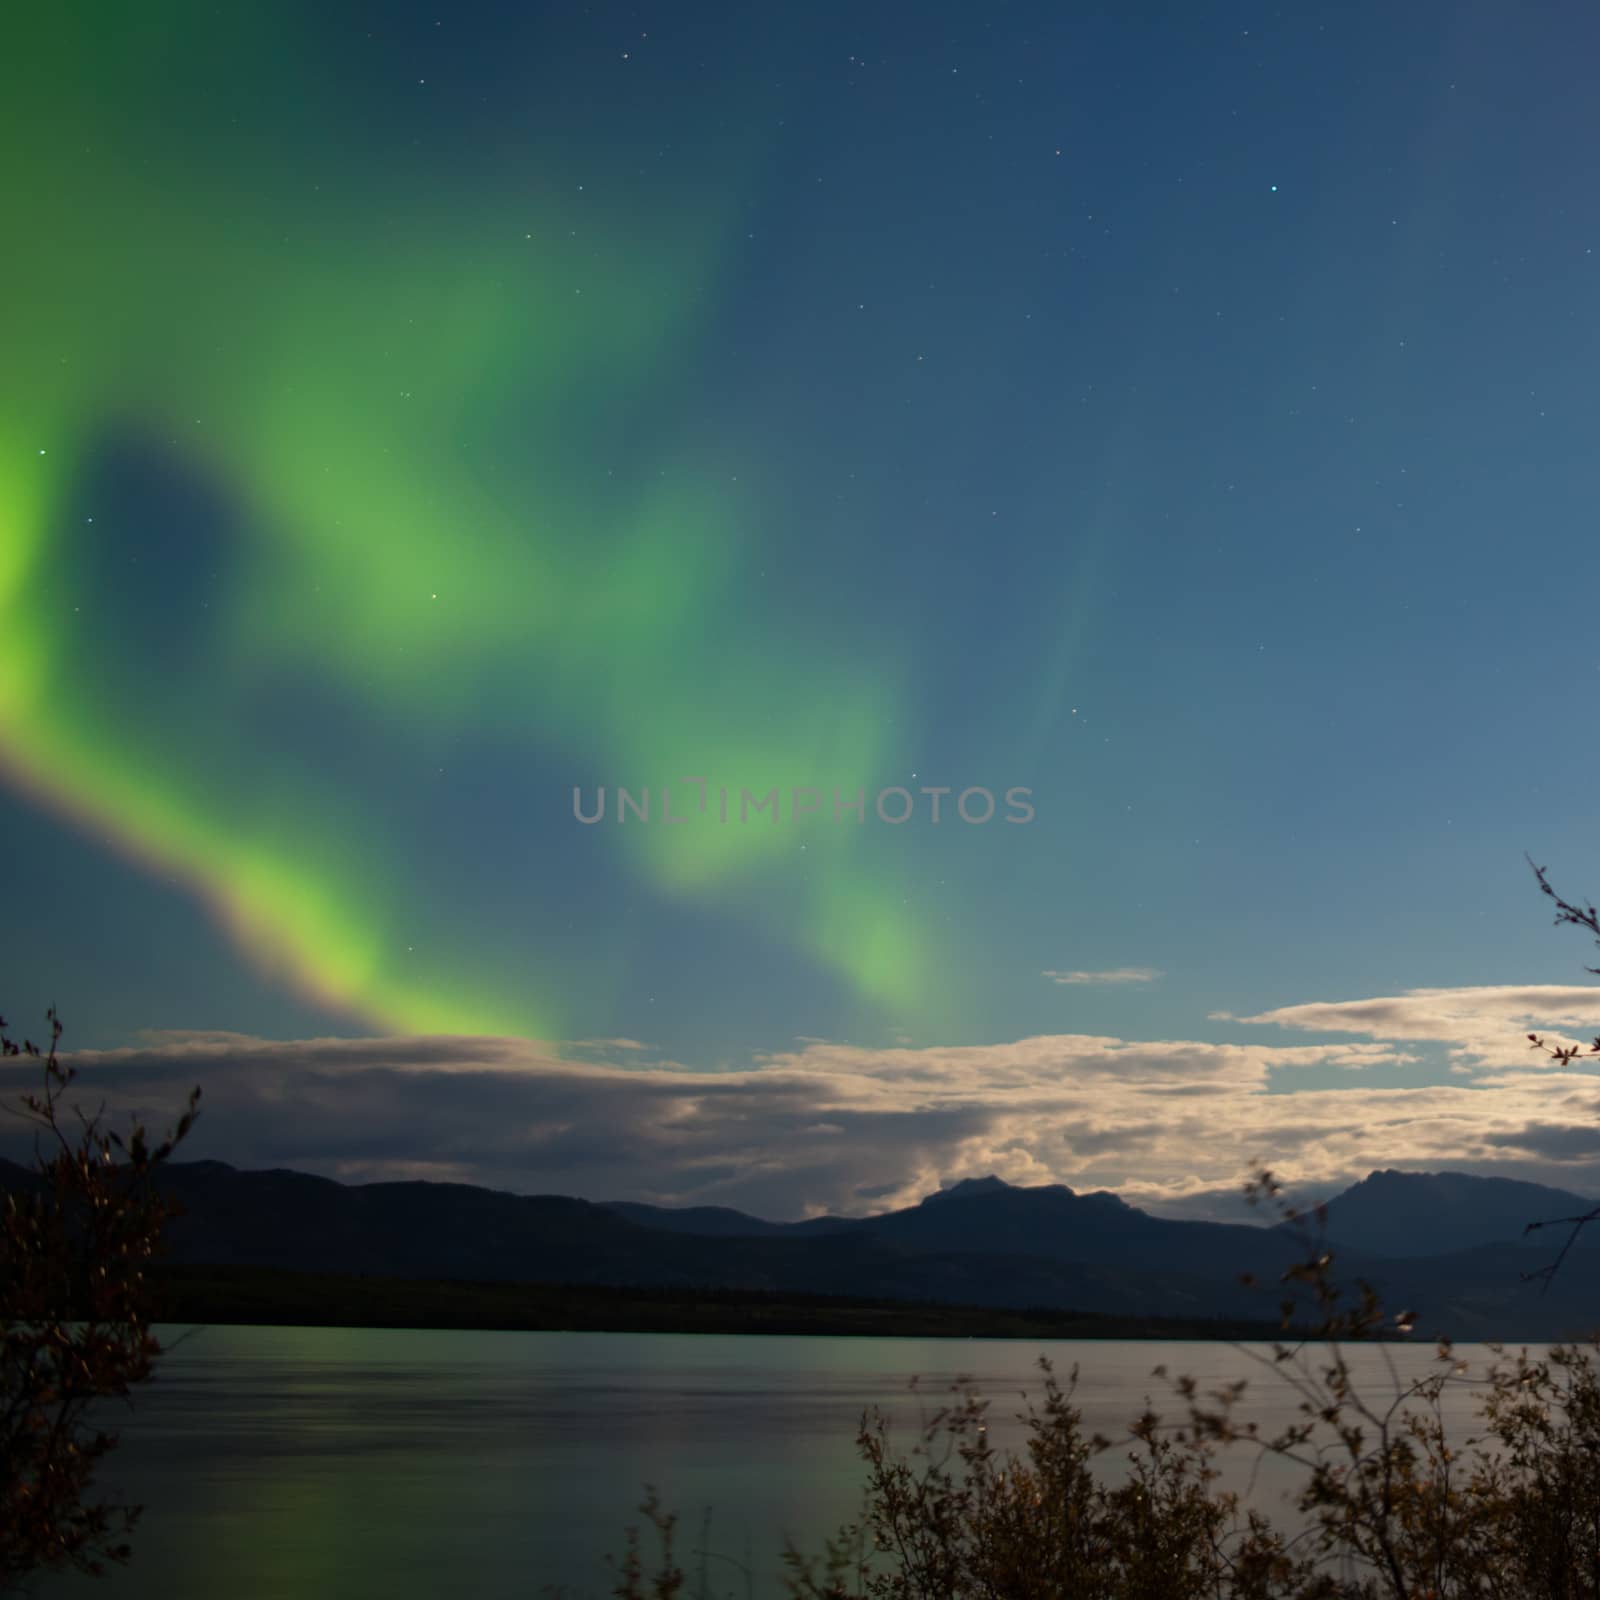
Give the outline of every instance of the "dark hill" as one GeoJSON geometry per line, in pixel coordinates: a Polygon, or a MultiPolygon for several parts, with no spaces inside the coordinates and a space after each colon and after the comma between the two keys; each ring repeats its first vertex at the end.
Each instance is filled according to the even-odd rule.
{"type": "MultiPolygon", "coordinates": [[[[609,1207],[558,1195],[520,1195],[457,1184],[413,1182],[348,1185],[287,1170],[242,1172],[214,1161],[164,1167],[160,1182],[185,1210],[169,1232],[174,1264],[383,1278],[805,1295],[1182,1318],[1275,1317],[1283,1271],[1299,1256],[1293,1238],[1278,1229],[1154,1218],[1107,1192],[1080,1195],[1061,1185],[1017,1189],[995,1180],[957,1186],[915,1206],[871,1218],[776,1224],[721,1208],[609,1207]],[[1244,1272],[1254,1272],[1263,1288],[1242,1288],[1244,1272]]],[[[1576,1254],[1547,1296],[1524,1273],[1552,1257],[1561,1240],[1548,1233],[1543,1250],[1501,1240],[1434,1255],[1385,1260],[1335,1241],[1338,1281],[1368,1278],[1392,1310],[1413,1309],[1425,1334],[1535,1340],[1581,1336],[1600,1323],[1600,1283],[1576,1254]]],[[[1329,1204],[1335,1225],[1394,1248],[1413,1200],[1417,1227],[1449,1241],[1526,1221],[1526,1205],[1543,1214],[1584,1201],[1526,1184],[1482,1191],[1499,1180],[1378,1173],[1329,1204]]],[[[0,1162],[0,1187],[27,1184],[25,1169],[0,1162]]]]}
{"type": "Polygon", "coordinates": [[[797,1223],[782,1223],[767,1221],[730,1208],[707,1206],[678,1208],[658,1206],[637,1202],[603,1202],[604,1209],[641,1226],[668,1232],[695,1234],[706,1237],[801,1237],[846,1231],[858,1225],[853,1219],[825,1217],[797,1223]]]}
{"type": "MultiPolygon", "coordinates": [[[[1496,1244],[1513,1245],[1538,1254],[1553,1253],[1570,1229],[1547,1228],[1525,1235],[1528,1222],[1582,1215],[1600,1203],[1557,1188],[1499,1177],[1482,1177],[1455,1172],[1417,1173],[1379,1169],[1327,1202],[1328,1238],[1334,1245],[1366,1255],[1396,1259],[1436,1256],[1496,1244]]],[[[1599,1223],[1585,1242],[1600,1241],[1599,1223]]]]}

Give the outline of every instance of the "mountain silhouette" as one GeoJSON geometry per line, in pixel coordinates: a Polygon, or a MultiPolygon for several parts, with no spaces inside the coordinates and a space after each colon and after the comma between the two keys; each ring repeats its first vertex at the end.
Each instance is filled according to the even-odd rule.
{"type": "MultiPolygon", "coordinates": [[[[1326,1203],[1328,1239],[1335,1245],[1367,1255],[1395,1259],[1434,1256],[1493,1245],[1516,1246],[1536,1254],[1554,1254],[1571,1229],[1550,1226],[1527,1234],[1528,1223],[1580,1216],[1596,1208],[1600,1202],[1563,1190],[1503,1177],[1481,1177],[1457,1172],[1413,1173],[1379,1169],[1326,1203]]],[[[1579,1234],[1582,1247],[1600,1241],[1599,1223],[1579,1234]]]]}
{"type": "MultiPolygon", "coordinates": [[[[953,1185],[912,1206],[867,1218],[772,1222],[723,1207],[668,1208],[621,1201],[603,1205],[560,1195],[521,1195],[467,1185],[416,1181],[351,1185],[289,1170],[245,1171],[210,1161],[164,1166],[158,1182],[184,1210],[169,1231],[169,1258],[178,1263],[414,1279],[846,1295],[876,1300],[1055,1309],[1139,1317],[1276,1318],[1286,1271],[1305,1251],[1284,1228],[1156,1218],[1107,1191],[1079,1194],[1064,1185],[1015,1187],[993,1177],[953,1185]]],[[[1327,1204],[1338,1282],[1370,1281],[1391,1310],[1415,1310],[1423,1336],[1541,1340],[1583,1337],[1600,1324],[1600,1288],[1586,1258],[1575,1253],[1547,1293],[1525,1275],[1560,1248],[1554,1232],[1537,1251],[1516,1234],[1524,1222],[1589,1204],[1562,1191],[1458,1174],[1374,1173],[1327,1204]]],[[[0,1188],[28,1187],[38,1180],[24,1168],[0,1161],[0,1188]]]]}

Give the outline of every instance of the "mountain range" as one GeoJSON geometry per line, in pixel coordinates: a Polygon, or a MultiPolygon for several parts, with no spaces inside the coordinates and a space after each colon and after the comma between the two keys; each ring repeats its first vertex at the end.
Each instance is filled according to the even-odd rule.
{"type": "Polygon", "coordinates": [[[1409,1259],[1502,1244],[1518,1245],[1544,1255],[1554,1255],[1570,1228],[1543,1228],[1529,1235],[1527,1224],[1576,1217],[1596,1209],[1600,1202],[1563,1190],[1518,1180],[1453,1173],[1408,1173],[1387,1169],[1373,1172],[1326,1204],[1329,1237],[1347,1249],[1397,1259],[1409,1259]]]}
{"type": "MultiPolygon", "coordinates": [[[[411,1279],[742,1290],[1159,1317],[1273,1317],[1284,1292],[1279,1279],[1306,1251],[1285,1227],[1156,1218],[1109,1192],[1077,1193],[1063,1185],[1015,1187],[993,1177],[955,1184],[910,1207],[866,1218],[823,1217],[796,1223],[773,1222],[719,1207],[676,1208],[501,1192],[465,1185],[417,1181],[351,1185],[288,1170],[246,1171],[207,1161],[166,1166],[160,1183],[184,1210],[169,1231],[170,1258],[179,1263],[273,1268],[411,1279]],[[1264,1288],[1241,1284],[1249,1272],[1264,1288]]],[[[1572,1193],[1504,1179],[1378,1170],[1326,1203],[1326,1236],[1339,1282],[1366,1279],[1390,1308],[1416,1311],[1420,1335],[1447,1333],[1458,1340],[1579,1338],[1600,1325],[1599,1227],[1584,1235],[1547,1290],[1524,1276],[1553,1259],[1568,1229],[1523,1235],[1527,1222],[1585,1214],[1595,1203],[1572,1193]]],[[[27,1170],[0,1160],[0,1188],[26,1185],[27,1170]]]]}

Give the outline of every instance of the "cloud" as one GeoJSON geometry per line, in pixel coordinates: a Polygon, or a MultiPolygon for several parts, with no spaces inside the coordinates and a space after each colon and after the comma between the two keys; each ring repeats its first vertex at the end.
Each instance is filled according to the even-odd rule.
{"type": "Polygon", "coordinates": [[[1429,1040],[1449,1044],[1451,1059],[1470,1070],[1497,1067],[1525,1068],[1551,1062],[1550,1056],[1532,1049],[1526,1035],[1537,1031],[1553,1044],[1585,1045],[1600,1033],[1600,986],[1506,985],[1448,989],[1414,989],[1397,996],[1291,1005],[1244,1018],[1213,1012],[1212,1019],[1312,1032],[1359,1034],[1382,1040],[1429,1040]]]}
{"type": "MultiPolygon", "coordinates": [[[[1332,1033],[1401,1032],[1403,1041],[1346,1037],[1317,1042],[1138,1040],[1087,1034],[1042,1035],[990,1044],[875,1048],[811,1039],[719,1072],[645,1056],[635,1041],[586,1041],[579,1052],[513,1038],[450,1036],[272,1041],[213,1031],[156,1033],[130,1048],[74,1054],[83,1102],[162,1127],[194,1083],[203,1086],[202,1115],[186,1153],[249,1167],[289,1166],[355,1182],[426,1175],[517,1192],[731,1205],[773,1217],[870,1212],[910,1203],[951,1180],[993,1172],[1014,1183],[1114,1189],[1133,1202],[1178,1215],[1237,1215],[1235,1196],[1253,1163],[1269,1163],[1306,1193],[1331,1191],[1379,1166],[1499,1171],[1580,1190],[1600,1188],[1600,1079],[1587,1065],[1553,1069],[1545,1057],[1442,1082],[1416,1082],[1414,1039],[1474,1040],[1496,1020],[1520,1040],[1524,1022],[1576,1017],[1600,990],[1417,991],[1399,998],[1286,1007],[1248,1020],[1332,1033]]],[[[37,1063],[0,1062],[0,1095],[35,1085],[37,1063]]]]}
{"type": "Polygon", "coordinates": [[[1106,985],[1153,982],[1163,975],[1159,970],[1145,967],[1127,967],[1097,971],[1064,971],[1046,970],[1041,975],[1060,985],[1106,985]]]}
{"type": "MultiPolygon", "coordinates": [[[[810,1037],[718,1072],[660,1058],[636,1039],[588,1040],[562,1047],[505,1037],[441,1036],[273,1041],[213,1030],[152,1032],[131,1048],[74,1054],[84,1101],[161,1127],[196,1082],[205,1095],[189,1153],[249,1167],[290,1166],[350,1181],[427,1176],[521,1192],[732,1205],[773,1217],[872,1212],[912,1202],[950,1180],[994,1172],[1009,1181],[1115,1189],[1130,1200],[1173,1215],[1238,1215],[1236,1193],[1253,1163],[1269,1163],[1308,1195],[1330,1192],[1377,1166],[1498,1171],[1583,1191],[1600,1187],[1600,1060],[1559,1067],[1526,1046],[1526,1032],[1600,1028],[1600,987],[1498,986],[1287,1006],[1234,1021],[1240,1026],[1335,1036],[1318,1042],[1138,1040],[1087,1034],[1042,1035],[984,1045],[867,1047],[810,1037]],[[1445,1047],[1447,1082],[1414,1082],[1422,1043],[1445,1047]]],[[[0,1093],[35,1086],[38,1063],[0,1062],[0,1093]]]]}
{"type": "Polygon", "coordinates": [[[1496,1147],[1507,1148],[1560,1161],[1587,1160],[1600,1156],[1600,1107],[1591,1107],[1591,1115],[1597,1119],[1587,1125],[1557,1124],[1546,1122],[1531,1122],[1519,1129],[1493,1133],[1486,1136],[1486,1142],[1496,1147]]]}

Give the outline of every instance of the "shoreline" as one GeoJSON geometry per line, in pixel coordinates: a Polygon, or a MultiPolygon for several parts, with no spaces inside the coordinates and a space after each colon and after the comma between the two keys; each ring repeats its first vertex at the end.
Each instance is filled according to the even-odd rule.
{"type": "Polygon", "coordinates": [[[151,1320],[165,1324],[388,1328],[476,1331],[677,1333],[941,1338],[1159,1340],[1242,1342],[1299,1341],[1303,1331],[1287,1332],[1271,1319],[1137,1317],[1041,1308],[1010,1308],[866,1299],[835,1295],[672,1287],[624,1287],[384,1278],[260,1267],[161,1264],[152,1273],[157,1308],[151,1320]]]}

